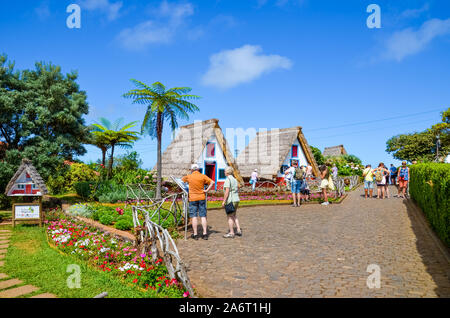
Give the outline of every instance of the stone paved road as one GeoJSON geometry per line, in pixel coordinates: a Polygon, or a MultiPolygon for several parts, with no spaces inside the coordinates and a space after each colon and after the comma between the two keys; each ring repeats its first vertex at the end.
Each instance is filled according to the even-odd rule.
{"type": "Polygon", "coordinates": [[[225,213],[221,210],[208,211],[208,220],[212,232],[208,241],[188,239],[179,239],[177,243],[181,257],[186,262],[190,278],[201,297],[401,297],[450,297],[450,263],[447,249],[441,249],[425,225],[420,211],[412,204],[406,200],[395,198],[382,200],[362,198],[363,189],[359,188],[348,196],[343,203],[326,206],[314,205],[304,205],[298,208],[287,206],[242,208],[237,212],[243,229],[243,238],[223,239],[226,229],[225,213]],[[366,281],[369,275],[366,268],[371,264],[377,264],[381,271],[381,288],[368,289],[366,281]]]}

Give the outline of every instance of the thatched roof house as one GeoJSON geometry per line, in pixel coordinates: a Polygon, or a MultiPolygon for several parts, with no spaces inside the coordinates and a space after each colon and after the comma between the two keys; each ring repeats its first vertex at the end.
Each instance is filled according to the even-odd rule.
{"type": "Polygon", "coordinates": [[[330,156],[332,157],[339,156],[347,154],[347,152],[342,144],[337,146],[329,147],[325,147],[323,154],[324,157],[330,156]]]}
{"type": "Polygon", "coordinates": [[[302,127],[294,127],[283,129],[274,129],[270,131],[259,131],[256,136],[238,156],[236,161],[242,176],[249,177],[256,167],[260,178],[271,180],[278,182],[283,178],[284,172],[290,165],[292,160],[296,160],[301,165],[311,165],[315,176],[319,175],[318,167],[312,152],[302,132],[302,127]]]}
{"type": "Polygon", "coordinates": [[[234,168],[234,175],[239,183],[244,182],[235,164],[234,158],[229,148],[228,144],[218,123],[219,119],[211,119],[180,127],[178,134],[162,155],[162,177],[169,179],[171,175],[177,177],[181,177],[190,173],[191,164],[196,163],[199,165],[201,172],[207,175],[216,182],[216,190],[225,180],[224,170],[228,165],[234,168]]]}
{"type": "Polygon", "coordinates": [[[8,196],[41,196],[49,193],[48,192],[47,188],[42,178],[36,169],[28,159],[23,159],[22,163],[14,175],[11,179],[6,188],[5,193],[8,196]]]}

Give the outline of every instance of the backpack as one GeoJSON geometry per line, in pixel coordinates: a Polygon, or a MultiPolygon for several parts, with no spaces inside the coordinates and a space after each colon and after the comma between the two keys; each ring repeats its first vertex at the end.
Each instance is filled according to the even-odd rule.
{"type": "Polygon", "coordinates": [[[303,180],[304,178],[304,174],[305,174],[303,170],[301,168],[297,167],[295,168],[295,172],[294,179],[297,180],[303,180]]]}
{"type": "Polygon", "coordinates": [[[375,173],[375,179],[377,182],[381,182],[383,179],[383,172],[381,170],[377,170],[375,173]]]}

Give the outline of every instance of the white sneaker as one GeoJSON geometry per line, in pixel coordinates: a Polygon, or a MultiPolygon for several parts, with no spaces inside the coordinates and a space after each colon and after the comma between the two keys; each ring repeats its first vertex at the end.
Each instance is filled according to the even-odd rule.
{"type": "Polygon", "coordinates": [[[330,202],[325,202],[321,203],[321,205],[325,205],[325,206],[330,204],[328,203],[330,202]]]}

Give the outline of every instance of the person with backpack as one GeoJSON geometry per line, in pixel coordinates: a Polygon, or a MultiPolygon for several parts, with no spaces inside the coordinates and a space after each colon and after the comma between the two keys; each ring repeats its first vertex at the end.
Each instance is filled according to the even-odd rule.
{"type": "Polygon", "coordinates": [[[378,167],[373,171],[373,174],[375,178],[375,181],[377,185],[377,196],[380,200],[385,198],[385,193],[386,177],[388,173],[387,169],[385,169],[384,164],[380,163],[378,167]]]}
{"type": "Polygon", "coordinates": [[[398,197],[403,198],[407,197],[406,196],[406,192],[410,178],[410,174],[409,167],[407,167],[407,165],[406,161],[402,161],[402,165],[398,170],[398,181],[397,179],[399,195],[398,197]]]}
{"type": "Polygon", "coordinates": [[[301,202],[301,189],[305,174],[304,170],[300,167],[298,166],[298,162],[296,161],[292,163],[293,166],[293,175],[291,181],[291,188],[294,204],[291,206],[296,207],[300,206],[301,202]]]}

